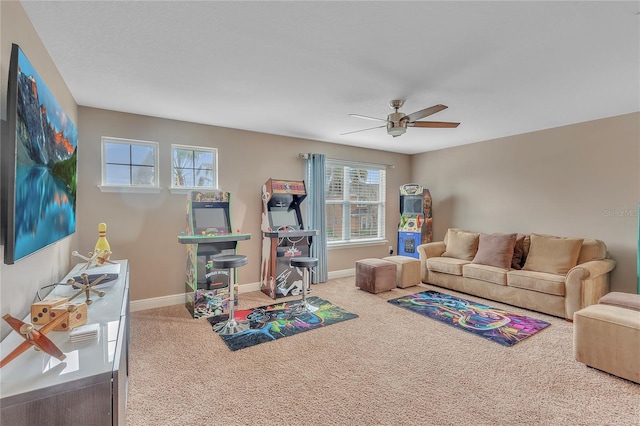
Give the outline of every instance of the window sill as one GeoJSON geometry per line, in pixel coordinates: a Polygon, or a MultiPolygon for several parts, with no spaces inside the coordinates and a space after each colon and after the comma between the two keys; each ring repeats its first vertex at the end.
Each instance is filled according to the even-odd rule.
{"type": "Polygon", "coordinates": [[[102,185],[97,185],[101,192],[114,193],[160,193],[162,189],[161,187],[156,187],[134,186],[124,186],[102,185]]]}
{"type": "Polygon", "coordinates": [[[205,192],[215,191],[219,190],[216,188],[202,188],[204,187],[197,188],[188,188],[170,187],[169,190],[172,194],[186,194],[190,192],[191,191],[198,191],[205,192]]]}
{"type": "Polygon", "coordinates": [[[359,247],[366,246],[370,246],[387,245],[389,242],[385,239],[383,240],[377,239],[373,240],[359,240],[355,242],[349,241],[351,242],[329,243],[327,245],[327,249],[330,250],[337,249],[359,247]]]}

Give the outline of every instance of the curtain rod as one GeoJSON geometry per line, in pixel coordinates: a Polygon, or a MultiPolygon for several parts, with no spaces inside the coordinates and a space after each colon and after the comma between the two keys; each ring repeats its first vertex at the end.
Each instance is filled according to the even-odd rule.
{"type": "MultiPolygon", "coordinates": [[[[377,166],[382,166],[390,168],[395,168],[395,164],[387,164],[368,162],[358,161],[346,160],[330,158],[326,158],[329,160],[336,161],[348,162],[352,163],[376,165],[377,166]]],[[[298,156],[299,158],[307,160],[309,158],[309,154],[301,153],[299,153],[298,156]]]]}

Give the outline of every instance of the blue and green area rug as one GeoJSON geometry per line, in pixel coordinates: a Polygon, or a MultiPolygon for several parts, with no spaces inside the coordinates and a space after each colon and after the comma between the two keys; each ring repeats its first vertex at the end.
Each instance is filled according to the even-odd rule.
{"type": "MultiPolygon", "coordinates": [[[[237,321],[248,320],[251,328],[233,335],[219,335],[232,351],[293,335],[358,317],[357,315],[349,312],[335,305],[330,302],[314,296],[315,297],[307,297],[307,303],[318,309],[313,312],[300,313],[296,310],[301,300],[288,301],[246,310],[236,311],[234,316],[237,321]]],[[[213,327],[218,322],[225,321],[228,315],[220,315],[207,318],[213,327]]]]}
{"type": "Polygon", "coordinates": [[[425,291],[387,301],[392,304],[477,335],[493,341],[505,346],[511,346],[529,337],[547,327],[550,323],[530,317],[512,314],[500,309],[494,308],[475,302],[434,291],[425,291]]]}

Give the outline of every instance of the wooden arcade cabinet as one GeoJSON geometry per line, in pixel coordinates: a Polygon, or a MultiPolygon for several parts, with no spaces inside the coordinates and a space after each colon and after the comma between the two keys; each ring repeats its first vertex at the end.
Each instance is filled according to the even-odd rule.
{"type": "MultiPolygon", "coordinates": [[[[228,287],[230,278],[228,270],[213,269],[213,259],[219,256],[236,254],[237,242],[250,239],[251,233],[234,233],[230,221],[230,193],[218,190],[205,192],[191,191],[187,197],[187,231],[178,236],[178,242],[187,245],[187,261],[185,286],[186,306],[194,318],[206,317],[220,314],[228,308],[228,300],[229,294],[228,287]]],[[[237,299],[233,302],[237,304],[237,299]]]]}
{"type": "Polygon", "coordinates": [[[300,207],[307,194],[304,181],[277,180],[269,178],[262,188],[262,215],[261,230],[263,234],[261,264],[261,290],[273,299],[290,295],[299,295],[302,290],[303,271],[289,265],[292,257],[308,257],[313,236],[317,235],[318,231],[304,228],[300,207]]]}

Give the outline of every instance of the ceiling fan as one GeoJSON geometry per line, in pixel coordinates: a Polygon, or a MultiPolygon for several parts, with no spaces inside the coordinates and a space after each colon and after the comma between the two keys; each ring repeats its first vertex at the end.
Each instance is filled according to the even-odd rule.
{"type": "Polygon", "coordinates": [[[340,134],[345,135],[378,128],[387,127],[387,133],[394,137],[398,137],[406,132],[407,127],[444,128],[456,128],[461,123],[449,122],[423,121],[416,121],[441,111],[448,107],[440,104],[420,110],[408,115],[398,111],[404,105],[404,100],[390,100],[389,105],[395,112],[390,114],[384,119],[357,114],[349,114],[349,116],[361,118],[369,120],[382,121],[386,124],[378,126],[340,134]]]}

